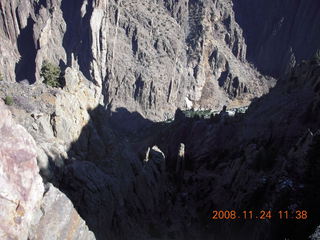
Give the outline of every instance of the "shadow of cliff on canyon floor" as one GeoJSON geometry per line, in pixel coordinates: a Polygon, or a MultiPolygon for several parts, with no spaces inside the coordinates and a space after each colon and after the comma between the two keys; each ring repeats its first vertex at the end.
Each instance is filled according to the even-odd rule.
{"type": "MultiPolygon", "coordinates": [[[[158,210],[154,207],[148,209],[141,203],[142,199],[138,199],[135,192],[144,191],[135,186],[137,183],[136,176],[140,175],[139,179],[147,182],[156,177],[155,181],[159,181],[160,174],[157,169],[151,170],[150,174],[145,170],[154,165],[143,163],[140,155],[132,148],[131,143],[132,136],[156,123],[144,118],[138,113],[131,113],[124,108],[119,108],[113,112],[100,105],[94,109],[88,111],[91,120],[84,126],[78,139],[72,143],[68,155],[68,159],[64,159],[63,163],[58,159],[50,159],[50,168],[41,172],[48,175],[42,177],[50,181],[70,198],[78,212],[86,222],[89,228],[94,232],[97,239],[128,239],[136,230],[139,221],[141,225],[141,232],[144,225],[145,218],[152,218],[152,214],[156,214],[158,210]],[[136,219],[139,215],[145,215],[140,220],[136,219]],[[145,177],[141,175],[155,175],[156,176],[145,177]]],[[[141,239],[142,234],[138,231],[133,239],[141,239]]],[[[154,156],[161,159],[161,153],[154,151],[154,156]]],[[[144,182],[140,184],[144,187],[144,182]]],[[[153,192],[150,188],[148,191],[153,192]]],[[[144,188],[148,189],[147,185],[144,188]]]]}
{"type": "MultiPolygon", "coordinates": [[[[63,166],[55,170],[55,185],[69,197],[80,214],[98,239],[177,239],[250,239],[254,240],[283,239],[306,239],[315,229],[320,220],[320,216],[317,212],[317,204],[320,200],[318,188],[315,169],[320,169],[316,150],[318,143],[316,131],[320,111],[312,107],[319,93],[309,86],[313,81],[317,69],[314,65],[309,75],[304,73],[300,76],[307,76],[308,84],[298,81],[294,74],[285,82],[279,84],[267,95],[255,100],[246,113],[232,117],[225,115],[212,116],[209,120],[198,117],[188,118],[178,109],[173,122],[152,122],[136,112],[131,113],[126,108],[118,108],[114,112],[101,106],[89,111],[90,120],[83,129],[78,139],[71,146],[63,166]],[[237,210],[237,220],[219,219],[213,221],[213,210],[237,210]],[[278,211],[290,211],[289,219],[280,219],[278,211]],[[307,219],[294,219],[304,210],[308,211],[307,219]],[[252,219],[244,219],[243,211],[253,211],[252,219]],[[261,216],[261,211],[272,211],[272,216],[261,216]]],[[[301,66],[301,73],[309,68],[301,66]]]]}

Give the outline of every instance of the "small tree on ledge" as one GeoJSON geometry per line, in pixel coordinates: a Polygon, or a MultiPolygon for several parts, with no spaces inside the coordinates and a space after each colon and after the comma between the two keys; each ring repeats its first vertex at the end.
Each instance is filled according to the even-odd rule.
{"type": "Polygon", "coordinates": [[[14,104],[14,100],[13,97],[9,96],[6,96],[4,99],[5,104],[9,106],[12,106],[14,104]]]}
{"type": "Polygon", "coordinates": [[[60,79],[61,71],[59,67],[45,60],[42,65],[40,76],[44,78],[43,83],[44,83],[49,86],[54,87],[61,87],[60,79]]]}

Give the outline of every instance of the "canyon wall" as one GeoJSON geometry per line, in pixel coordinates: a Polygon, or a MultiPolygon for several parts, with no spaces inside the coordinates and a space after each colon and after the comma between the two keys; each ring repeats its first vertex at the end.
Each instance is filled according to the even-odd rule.
{"type": "MultiPolygon", "coordinates": [[[[73,207],[70,200],[98,239],[146,239],[164,237],[180,239],[194,239],[208,229],[205,215],[214,208],[246,207],[255,201],[257,192],[269,197],[270,202],[280,200],[264,188],[274,186],[281,193],[289,188],[288,196],[296,196],[289,183],[294,182],[297,187],[305,180],[294,179],[289,173],[290,168],[301,169],[305,166],[290,165],[290,157],[283,162],[288,171],[281,164],[284,157],[272,148],[281,146],[283,138],[287,141],[281,151],[290,153],[298,139],[304,139],[305,124],[315,131],[313,123],[301,121],[310,111],[311,119],[318,120],[319,66],[306,64],[291,74],[289,66],[308,56],[317,48],[319,37],[316,25],[312,23],[318,10],[316,0],[302,4],[295,2],[296,10],[287,1],[280,3],[267,1],[175,0],[168,1],[75,0],[0,0],[0,72],[4,79],[0,83],[0,98],[12,97],[13,103],[9,108],[14,119],[26,128],[32,137],[24,132],[32,148],[24,150],[30,158],[24,172],[35,179],[36,190],[27,194],[36,198],[20,203],[33,216],[39,216],[32,224],[29,218],[12,218],[20,226],[18,233],[15,229],[3,230],[4,234],[24,234],[31,239],[44,238],[60,232],[75,239],[94,239],[93,235],[73,207]],[[238,117],[233,120],[227,119],[219,123],[181,117],[179,122],[179,110],[173,124],[156,123],[173,117],[177,109],[221,109],[223,105],[234,107],[248,105],[252,99],[265,95],[275,84],[275,79],[260,74],[258,70],[277,77],[283,73],[288,76],[270,96],[254,102],[245,121],[238,117]],[[44,59],[54,63],[63,70],[65,83],[62,88],[53,88],[41,83],[40,70],[44,59]],[[294,120],[296,107],[301,105],[304,115],[294,120]],[[31,209],[44,210],[41,215],[33,214],[31,209]],[[45,184],[41,184],[36,161],[45,184]],[[268,163],[267,158],[274,158],[275,162],[268,163]],[[51,219],[59,219],[57,225],[51,219]],[[260,176],[262,171],[266,178],[260,176]]],[[[20,204],[4,200],[6,210],[22,215],[20,204]]],[[[0,102],[1,115],[11,123],[10,113],[0,102]]],[[[299,151],[292,154],[294,160],[309,147],[298,143],[299,151]]],[[[307,145],[317,141],[307,133],[307,145]]],[[[257,228],[255,237],[267,230],[257,228]]],[[[260,207],[269,204],[260,200],[260,207]]],[[[24,198],[20,192],[16,199],[24,198]]],[[[14,176],[18,173],[8,171],[14,176]]]]}
{"type": "Polygon", "coordinates": [[[285,74],[296,62],[313,55],[319,46],[318,41],[320,37],[316,23],[319,16],[319,4],[312,0],[306,2],[298,1],[237,1],[204,0],[200,1],[150,1],[114,1],[84,1],[48,0],[34,1],[28,0],[7,2],[3,0],[1,3],[0,28],[1,26],[0,71],[6,81],[17,81],[42,82],[39,74],[43,60],[49,60],[62,68],[73,67],[79,70],[88,79],[101,87],[101,100],[114,111],[118,108],[125,107],[131,112],[138,112],[150,119],[159,121],[173,116],[175,108],[220,109],[224,104],[230,107],[248,105],[251,99],[263,95],[276,83],[273,79],[261,75],[255,68],[265,74],[279,77],[285,74]]]}
{"type": "Polygon", "coordinates": [[[24,0],[19,2],[13,1],[1,1],[1,46],[0,71],[6,81],[15,81],[42,82],[39,73],[44,59],[52,62],[64,69],[71,67],[78,69],[88,79],[101,88],[101,100],[114,111],[118,108],[125,107],[131,112],[138,112],[147,118],[157,121],[172,117],[176,108],[212,108],[219,109],[224,105],[236,106],[247,105],[252,98],[266,93],[275,81],[260,74],[246,61],[246,46],[242,31],[236,21],[231,1],[183,1],[167,2],[146,0],[142,1],[43,1],[24,0]]]}

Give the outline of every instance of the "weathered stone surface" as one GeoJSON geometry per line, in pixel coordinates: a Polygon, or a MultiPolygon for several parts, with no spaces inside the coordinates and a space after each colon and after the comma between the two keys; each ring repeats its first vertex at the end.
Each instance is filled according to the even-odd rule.
{"type": "Polygon", "coordinates": [[[74,208],[70,200],[57,189],[50,185],[44,195],[44,188],[37,164],[37,149],[35,141],[29,133],[20,125],[16,124],[12,117],[11,113],[5,105],[0,99],[0,181],[1,185],[0,194],[0,233],[1,239],[15,239],[19,240],[30,239],[75,239],[95,239],[93,233],[89,231],[85,223],[80,217],[74,208]]]}
{"type": "MultiPolygon", "coordinates": [[[[86,161],[75,161],[67,165],[64,169],[63,176],[60,182],[61,189],[66,192],[77,208],[82,217],[86,219],[89,224],[89,227],[93,229],[98,239],[103,239],[107,238],[116,239],[149,239],[148,229],[150,221],[155,222],[159,221],[158,213],[162,210],[162,205],[165,200],[165,183],[166,179],[165,170],[165,156],[158,147],[153,146],[150,151],[148,161],[141,164],[132,151],[128,156],[118,156],[119,159],[115,160],[111,159],[99,165],[86,161]],[[106,165],[110,165],[108,169],[105,169],[106,165]]],[[[121,149],[128,152],[128,148],[121,149]]]]}
{"type": "Polygon", "coordinates": [[[0,160],[0,182],[1,186],[0,193],[0,236],[4,239],[27,239],[32,217],[36,210],[40,205],[44,190],[36,161],[36,144],[33,139],[22,126],[16,124],[13,120],[10,112],[0,99],[0,160]]]}
{"type": "Polygon", "coordinates": [[[187,63],[186,68],[190,77],[191,85],[193,89],[188,91],[186,98],[192,101],[194,109],[221,109],[223,105],[232,106],[238,106],[245,105],[256,95],[260,96],[268,91],[267,89],[275,83],[271,79],[267,80],[249,65],[246,60],[246,45],[244,37],[242,35],[242,30],[236,21],[232,1],[189,1],[181,0],[179,1],[166,1],[163,3],[176,20],[181,24],[182,29],[185,29],[184,34],[187,47],[187,63]]]}
{"type": "Polygon", "coordinates": [[[0,68],[6,81],[21,81],[28,78],[29,82],[41,81],[39,73],[43,60],[49,60],[62,68],[71,67],[77,69],[87,78],[102,88],[100,92],[104,98],[104,105],[112,103],[111,110],[115,112],[117,108],[126,107],[129,112],[138,112],[146,118],[159,121],[173,116],[176,108],[220,108],[224,105],[246,105],[253,97],[263,95],[275,82],[265,79],[245,61],[246,47],[241,28],[237,24],[233,13],[231,1],[218,1],[214,3],[209,1],[190,2],[186,1],[166,2],[145,0],[141,2],[131,1],[62,1],[58,0],[37,2],[25,0],[19,4],[6,2],[2,6],[4,12],[2,29],[6,30],[0,37],[5,42],[12,42],[14,46],[2,49],[0,61],[7,68],[0,68]],[[18,11],[24,7],[26,12],[18,11]]]}
{"type": "MultiPolygon", "coordinates": [[[[290,69],[295,63],[298,47],[308,43],[308,37],[300,39],[300,33],[312,32],[314,40],[306,54],[316,47],[319,37],[315,27],[306,27],[317,8],[313,8],[311,0],[304,7],[299,7],[296,16],[290,9],[288,24],[283,29],[281,19],[275,28],[271,22],[282,14],[265,18],[264,23],[258,22],[255,27],[262,33],[259,46],[252,45],[250,33],[251,14],[244,14],[244,21],[250,19],[249,29],[239,18],[238,4],[251,1],[211,0],[192,1],[184,0],[155,1],[77,0],[10,1],[0,0],[0,71],[5,79],[0,84],[0,97],[12,96],[14,101],[11,110],[15,119],[24,126],[37,142],[33,154],[37,153],[38,164],[45,181],[51,181],[64,191],[99,239],[196,239],[209,228],[204,217],[214,208],[227,209],[276,206],[283,203],[281,194],[297,199],[301,183],[305,183],[303,171],[314,174],[306,165],[306,154],[317,141],[313,131],[319,118],[319,68],[302,65],[290,75],[290,69]],[[182,109],[221,109],[224,104],[230,107],[246,105],[254,98],[266,94],[275,81],[261,75],[254,66],[273,74],[274,67],[281,72],[288,58],[291,63],[286,68],[289,78],[285,80],[268,96],[254,103],[245,120],[236,114],[232,120],[228,114],[219,123],[188,119],[178,110],[175,123],[167,124],[151,122],[171,118],[178,107],[182,109]],[[43,60],[48,60],[61,67],[65,74],[65,86],[61,89],[53,89],[42,84],[39,72],[43,60]],[[296,20],[294,16],[302,17],[304,27],[290,28],[296,20]],[[283,44],[289,37],[295,45],[287,51],[283,44]],[[246,41],[249,49],[249,59],[254,63],[248,64],[246,41]],[[296,118],[298,105],[303,114],[296,118]],[[288,155],[279,154],[274,148],[279,149],[288,155]],[[265,201],[259,201],[259,194],[263,194],[265,201]],[[306,125],[312,129],[306,134],[306,125]],[[280,43],[275,42],[280,34],[280,43]],[[266,69],[260,66],[267,62],[266,69]],[[275,35],[268,36],[275,29],[275,35]]],[[[39,204],[44,210],[44,214],[36,207],[30,224],[22,217],[21,232],[28,233],[24,226],[30,225],[29,239],[53,238],[88,239],[94,238],[64,195],[51,186],[39,204]]],[[[253,235],[257,239],[261,233],[271,234],[268,227],[254,227],[253,235]]],[[[12,203],[5,211],[23,212],[21,207],[12,203]]],[[[262,8],[274,10],[274,4],[263,0],[262,8]]],[[[293,209],[299,203],[294,200],[283,204],[293,209]]],[[[315,178],[309,187],[316,189],[315,178]]],[[[261,12],[250,11],[253,17],[261,12]]]]}
{"type": "Polygon", "coordinates": [[[41,205],[41,209],[42,215],[39,221],[36,226],[34,226],[33,232],[29,236],[29,240],[36,240],[40,239],[51,240],[94,240],[95,238],[94,234],[88,230],[88,228],[77,212],[74,208],[72,203],[66,196],[57,189],[50,184],[49,183],[48,189],[45,194],[41,205]]]}
{"type": "Polygon", "coordinates": [[[101,94],[99,88],[89,81],[77,70],[73,68],[66,68],[65,80],[66,84],[63,90],[59,89],[47,88],[43,83],[38,83],[31,85],[19,83],[0,82],[0,97],[12,96],[14,103],[11,109],[16,120],[24,126],[37,142],[37,158],[40,169],[48,174],[50,179],[49,172],[54,170],[54,168],[63,166],[64,160],[68,158],[68,150],[73,142],[79,139],[80,134],[86,131],[91,137],[92,148],[88,150],[88,140],[79,145],[83,153],[87,152],[96,153],[96,160],[101,159],[100,149],[104,148],[103,144],[95,132],[95,128],[89,124],[90,118],[89,112],[99,104],[101,94]],[[82,129],[86,126],[86,130],[82,129]]]}

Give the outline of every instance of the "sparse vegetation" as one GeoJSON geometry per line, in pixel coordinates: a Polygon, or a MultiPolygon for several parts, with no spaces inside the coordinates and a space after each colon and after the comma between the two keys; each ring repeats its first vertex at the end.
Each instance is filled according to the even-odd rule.
{"type": "Polygon", "coordinates": [[[0,81],[3,81],[3,77],[0,71],[0,81]]]}
{"type": "Polygon", "coordinates": [[[9,106],[13,105],[14,101],[13,97],[9,96],[6,96],[4,100],[5,104],[9,106]]]}
{"type": "Polygon", "coordinates": [[[61,87],[61,71],[59,67],[47,61],[44,61],[42,65],[40,76],[44,78],[43,83],[44,83],[49,86],[54,87],[61,87]]]}

